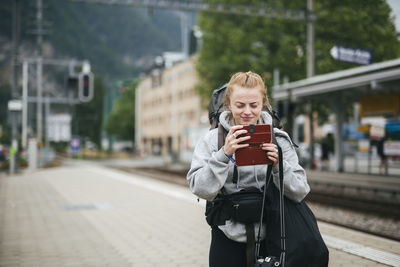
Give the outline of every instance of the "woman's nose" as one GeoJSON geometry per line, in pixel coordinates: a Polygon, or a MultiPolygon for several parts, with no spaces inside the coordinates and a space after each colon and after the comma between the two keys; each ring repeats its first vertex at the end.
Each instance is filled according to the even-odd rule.
{"type": "Polygon", "coordinates": [[[248,106],[246,106],[244,110],[245,115],[246,114],[250,114],[251,112],[251,108],[248,106]]]}

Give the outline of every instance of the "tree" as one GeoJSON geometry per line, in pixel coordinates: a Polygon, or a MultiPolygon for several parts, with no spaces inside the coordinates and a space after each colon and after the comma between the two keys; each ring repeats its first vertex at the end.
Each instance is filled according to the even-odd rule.
{"type": "Polygon", "coordinates": [[[386,60],[395,58],[400,56],[400,43],[399,39],[400,35],[396,31],[393,20],[390,16],[391,9],[385,0],[367,0],[363,1],[349,0],[344,1],[324,0],[319,1],[315,1],[317,14],[316,29],[316,73],[320,74],[348,68],[355,67],[354,64],[334,60],[329,54],[329,50],[335,45],[341,45],[349,47],[366,49],[373,51],[374,62],[380,62],[386,60]]]}
{"type": "Polygon", "coordinates": [[[101,77],[95,76],[94,83],[94,97],[90,102],[81,104],[74,106],[73,112],[72,125],[72,134],[78,136],[82,138],[87,138],[93,142],[99,147],[101,146],[101,138],[102,116],[103,99],[105,90],[105,86],[103,82],[101,77]]]}
{"type": "MultiPolygon", "coordinates": [[[[202,99],[204,104],[208,103],[212,90],[225,83],[234,72],[251,70],[261,74],[265,78],[268,87],[272,85],[271,74],[274,68],[280,69],[282,76],[287,75],[291,81],[306,78],[306,21],[296,21],[216,14],[201,13],[199,17],[199,25],[203,32],[203,46],[200,52],[196,66],[200,81],[196,88],[202,99]]],[[[334,45],[338,45],[373,50],[375,62],[396,58],[400,56],[400,43],[390,13],[390,8],[384,0],[367,0],[363,1],[351,0],[338,1],[334,0],[315,1],[316,25],[316,40],[315,45],[316,75],[357,66],[349,63],[335,61],[330,55],[330,50],[334,45]]],[[[306,1],[275,0],[267,3],[277,8],[306,9],[306,1]]],[[[261,0],[251,1],[251,5],[262,4],[261,0]]],[[[245,4],[249,1],[238,0],[234,3],[245,4]]],[[[223,0],[223,2],[232,3],[232,1],[223,0]]]]}
{"type": "Polygon", "coordinates": [[[125,90],[118,100],[114,106],[112,111],[105,125],[105,129],[107,133],[114,135],[124,140],[129,140],[134,142],[135,116],[135,90],[138,83],[139,82],[135,81],[131,85],[127,86],[125,90]]]}
{"type": "MultiPolygon", "coordinates": [[[[274,68],[279,68],[283,74],[291,74],[292,79],[299,79],[305,75],[305,58],[304,53],[300,54],[299,50],[303,51],[305,44],[305,22],[291,21],[286,21],[279,19],[270,19],[254,17],[201,13],[199,17],[199,25],[203,32],[203,46],[200,52],[196,67],[201,80],[197,87],[197,89],[206,104],[213,89],[226,82],[234,72],[251,70],[261,74],[266,81],[267,85],[271,85],[271,74],[274,68]],[[294,60],[287,60],[291,58],[294,60]]],[[[286,7],[295,8],[304,8],[304,5],[293,6],[289,5],[286,7]]],[[[275,7],[283,6],[281,2],[275,0],[275,7]]],[[[252,4],[259,4],[263,1],[252,1],[252,4]]],[[[239,1],[245,4],[246,1],[239,1]]]]}

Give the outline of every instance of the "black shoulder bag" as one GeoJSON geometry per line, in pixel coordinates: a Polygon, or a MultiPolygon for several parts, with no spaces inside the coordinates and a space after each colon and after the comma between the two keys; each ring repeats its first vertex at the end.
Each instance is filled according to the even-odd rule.
{"type": "MultiPolygon", "coordinates": [[[[264,202],[265,207],[261,210],[266,212],[265,221],[267,229],[265,243],[266,253],[267,257],[260,257],[259,248],[260,237],[258,235],[256,246],[256,260],[255,267],[267,267],[271,266],[294,267],[327,267],[329,259],[329,252],[320,234],[315,216],[304,201],[297,203],[283,196],[284,189],[283,182],[283,160],[281,148],[278,145],[279,161],[279,191],[273,183],[269,187],[269,180],[264,191],[264,202]]],[[[260,218],[263,218],[263,213],[260,218]]]]}

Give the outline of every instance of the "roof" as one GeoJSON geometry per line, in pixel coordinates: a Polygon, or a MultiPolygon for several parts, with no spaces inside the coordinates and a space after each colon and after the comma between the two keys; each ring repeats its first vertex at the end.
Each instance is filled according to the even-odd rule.
{"type": "Polygon", "coordinates": [[[392,60],[386,61],[369,65],[330,73],[316,76],[302,80],[297,81],[272,87],[274,100],[277,101],[288,98],[289,93],[293,99],[304,97],[319,95],[331,92],[357,88],[368,85],[372,87],[379,83],[389,81],[400,80],[400,58],[392,60]]]}

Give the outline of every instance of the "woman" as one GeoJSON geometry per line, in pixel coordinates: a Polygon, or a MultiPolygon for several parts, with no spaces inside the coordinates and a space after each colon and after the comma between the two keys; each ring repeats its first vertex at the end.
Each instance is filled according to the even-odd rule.
{"type": "MultiPolygon", "coordinates": [[[[263,80],[259,75],[251,72],[240,72],[233,75],[228,84],[224,104],[227,110],[220,114],[219,122],[227,132],[225,142],[221,149],[218,149],[218,128],[211,130],[200,140],[195,149],[190,169],[187,176],[191,191],[199,197],[211,201],[221,192],[225,194],[231,194],[245,189],[257,189],[261,191],[264,185],[267,165],[258,165],[237,167],[237,179],[233,179],[234,168],[233,157],[236,150],[248,146],[248,144],[240,144],[251,137],[237,137],[247,132],[242,129],[243,125],[258,124],[272,124],[272,117],[262,109],[266,107],[271,110],[263,80]]],[[[212,228],[212,237],[209,258],[210,267],[236,266],[241,267],[246,266],[246,232],[245,225],[229,219],[224,225],[212,228]]],[[[297,202],[301,201],[309,192],[309,187],[304,169],[298,164],[298,160],[294,145],[286,132],[274,128],[276,139],[283,152],[284,192],[285,196],[297,202]]],[[[276,145],[271,143],[264,143],[261,148],[266,151],[266,155],[273,163],[273,181],[278,187],[278,153],[276,145]]],[[[265,238],[265,227],[261,227],[261,239],[265,238]]],[[[254,224],[256,236],[258,233],[258,223],[254,224]]]]}

